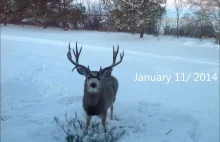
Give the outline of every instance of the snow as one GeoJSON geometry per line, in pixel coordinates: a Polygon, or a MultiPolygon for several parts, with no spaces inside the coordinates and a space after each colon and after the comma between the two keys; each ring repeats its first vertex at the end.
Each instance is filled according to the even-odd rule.
{"type": "MultiPolygon", "coordinates": [[[[65,140],[65,133],[58,127],[53,118],[56,116],[61,120],[65,120],[65,114],[67,113],[69,117],[73,117],[75,110],[85,122],[82,101],[84,77],[79,75],[76,71],[71,72],[73,66],[68,60],[66,55],[70,41],[73,49],[77,40],[79,45],[83,47],[82,54],[80,57],[80,62],[85,65],[90,65],[90,69],[94,70],[98,70],[100,66],[106,66],[112,63],[112,46],[119,45],[120,51],[124,51],[125,55],[122,63],[113,69],[113,75],[116,76],[119,82],[119,89],[114,107],[114,119],[110,120],[108,111],[107,126],[109,127],[115,125],[124,127],[127,134],[120,139],[121,142],[134,141],[163,142],[219,142],[219,46],[214,44],[212,39],[202,40],[187,38],[179,38],[164,36],[154,37],[146,34],[143,39],[140,39],[138,34],[134,35],[127,33],[120,33],[89,31],[65,31],[53,28],[44,29],[37,27],[7,25],[9,26],[1,26],[1,142],[10,142],[15,140],[19,142],[48,142],[56,141],[55,136],[61,141],[65,140]],[[172,78],[168,84],[162,81],[135,81],[136,74],[143,75],[170,75],[172,78]],[[183,73],[187,78],[190,73],[189,82],[179,82],[175,81],[177,72],[179,76],[183,73]],[[206,81],[195,81],[196,77],[196,73],[200,74],[205,73],[206,81]],[[211,75],[211,81],[207,81],[209,75],[211,75]]],[[[98,118],[94,117],[91,121],[100,121],[98,118]]]]}

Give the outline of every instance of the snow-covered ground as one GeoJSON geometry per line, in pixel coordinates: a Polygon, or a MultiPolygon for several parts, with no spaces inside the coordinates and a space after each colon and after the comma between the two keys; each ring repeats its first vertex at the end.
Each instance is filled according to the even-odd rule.
{"type": "Polygon", "coordinates": [[[110,126],[114,125],[121,126],[126,130],[126,134],[119,141],[124,142],[200,142],[219,142],[219,46],[214,44],[212,40],[207,40],[201,41],[197,39],[166,37],[163,36],[155,37],[147,35],[141,40],[138,35],[132,35],[128,33],[95,32],[81,31],[64,31],[61,29],[55,29],[49,28],[45,30],[41,28],[33,27],[10,26],[1,26],[1,142],[41,142],[64,141],[65,134],[55,123],[53,117],[56,116],[64,121],[66,112],[69,117],[73,117],[75,110],[83,119],[84,115],[82,105],[83,87],[84,77],[80,75],[75,71],[71,72],[73,66],[68,60],[66,56],[68,49],[69,41],[73,49],[77,40],[79,45],[83,47],[82,54],[80,58],[80,62],[85,65],[90,65],[90,69],[94,70],[98,70],[101,65],[106,66],[112,64],[112,46],[120,45],[120,50],[125,52],[124,60],[121,64],[114,68],[113,75],[118,78],[119,84],[119,89],[114,107],[114,120],[107,119],[107,125],[110,126]],[[136,81],[136,74],[141,75],[168,75],[172,78],[168,81],[136,81]],[[177,73],[180,81],[184,75],[187,82],[177,81],[177,73]]]}

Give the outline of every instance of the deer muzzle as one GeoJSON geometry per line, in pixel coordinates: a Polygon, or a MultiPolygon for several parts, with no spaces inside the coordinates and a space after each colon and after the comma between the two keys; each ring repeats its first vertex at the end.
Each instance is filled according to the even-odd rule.
{"type": "Polygon", "coordinates": [[[100,89],[100,80],[99,80],[96,78],[92,78],[88,80],[87,81],[87,88],[88,86],[87,90],[88,92],[93,94],[94,93],[98,93],[100,89]]]}

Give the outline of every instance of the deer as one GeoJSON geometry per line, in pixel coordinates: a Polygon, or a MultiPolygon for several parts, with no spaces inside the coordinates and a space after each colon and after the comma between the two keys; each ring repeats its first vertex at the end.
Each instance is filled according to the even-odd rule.
{"type": "Polygon", "coordinates": [[[120,55],[120,59],[117,63],[116,60],[119,50],[119,45],[117,46],[117,50],[115,50],[113,45],[113,61],[111,65],[104,68],[100,67],[99,71],[91,71],[88,65],[88,67],[87,67],[79,63],[79,57],[82,50],[82,46],[78,51],[77,43],[76,41],[76,46],[75,51],[73,48],[73,52],[75,57],[75,62],[72,57],[70,43],[69,44],[69,50],[67,53],[67,57],[69,60],[74,66],[72,70],[73,72],[76,68],[79,74],[84,76],[85,77],[84,86],[84,91],[82,103],[83,103],[83,108],[86,114],[86,123],[85,130],[87,131],[93,116],[99,116],[100,119],[101,117],[101,122],[104,128],[104,129],[106,133],[106,117],[108,109],[110,108],[110,118],[112,121],[113,117],[113,104],[115,103],[117,91],[118,91],[119,85],[118,80],[112,74],[113,68],[121,63],[123,59],[124,55],[124,50],[120,55]]]}

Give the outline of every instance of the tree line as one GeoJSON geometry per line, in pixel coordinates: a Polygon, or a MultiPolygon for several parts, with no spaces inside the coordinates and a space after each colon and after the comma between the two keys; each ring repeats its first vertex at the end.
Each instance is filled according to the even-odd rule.
{"type": "Polygon", "coordinates": [[[68,28],[77,29],[99,30],[114,31],[122,31],[135,33],[139,32],[141,38],[146,31],[150,34],[158,34],[158,22],[162,17],[165,13],[165,6],[166,0],[103,0],[98,0],[94,2],[87,0],[82,1],[78,0],[1,0],[0,9],[1,7],[1,16],[0,14],[1,23],[8,24],[6,23],[18,24],[25,25],[23,24],[37,25],[41,26],[45,28],[50,27],[61,27],[65,30],[70,29],[68,28]]]}
{"type": "Polygon", "coordinates": [[[171,22],[170,18],[169,21],[164,20],[163,22],[164,26],[164,34],[167,35],[174,35],[178,38],[180,36],[193,37],[202,39],[207,38],[214,38],[216,39],[216,43],[220,44],[220,0],[174,0],[175,16],[176,14],[175,21],[175,25],[171,26],[171,22]]]}
{"type": "Polygon", "coordinates": [[[198,38],[215,37],[219,43],[220,23],[220,0],[174,0],[175,16],[174,21],[170,20],[169,16],[166,15],[166,6],[167,0],[98,0],[94,1],[86,0],[1,0],[0,7],[0,17],[1,23],[7,25],[7,23],[24,25],[26,24],[40,26],[45,28],[50,27],[59,27],[65,30],[72,29],[101,30],[104,31],[118,31],[134,33],[139,33],[141,39],[145,33],[157,36],[159,34],[170,35],[174,35],[178,38],[180,36],[194,37],[198,38]],[[190,12],[186,12],[182,9],[186,8],[190,9],[190,12]]]}
{"type": "Polygon", "coordinates": [[[85,7],[81,4],[80,3],[72,4],[73,0],[62,0],[64,1],[58,0],[2,0],[0,7],[1,7],[1,23],[3,23],[7,26],[7,23],[20,24],[24,25],[22,24],[40,25],[46,28],[49,26],[55,27],[59,27],[62,26],[65,30],[68,26],[68,23],[71,23],[72,28],[73,27],[81,23],[85,15],[82,14],[85,12],[85,7]]]}

